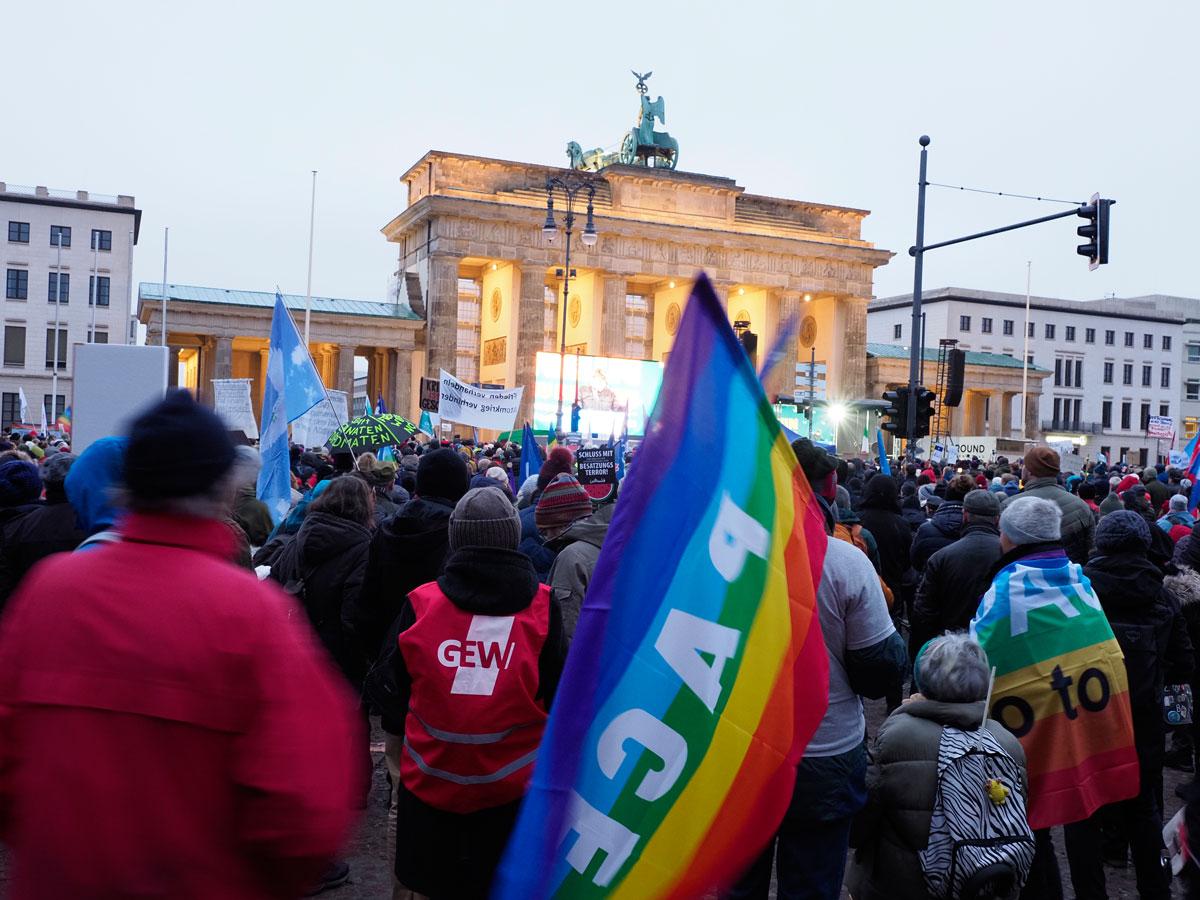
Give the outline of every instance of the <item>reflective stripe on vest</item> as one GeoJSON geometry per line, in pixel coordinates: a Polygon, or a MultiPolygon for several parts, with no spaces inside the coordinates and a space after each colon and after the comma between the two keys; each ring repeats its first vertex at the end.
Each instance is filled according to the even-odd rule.
{"type": "Polygon", "coordinates": [[[495,783],[508,777],[534,762],[537,755],[536,749],[492,773],[473,775],[461,775],[429,766],[412,747],[406,737],[403,747],[416,766],[427,775],[460,785],[475,785],[495,783]]]}
{"type": "Polygon", "coordinates": [[[451,743],[480,745],[500,742],[522,728],[543,727],[543,723],[537,722],[518,725],[501,732],[489,733],[457,733],[438,729],[430,725],[414,713],[410,713],[427,733],[432,737],[442,741],[451,743]]]}

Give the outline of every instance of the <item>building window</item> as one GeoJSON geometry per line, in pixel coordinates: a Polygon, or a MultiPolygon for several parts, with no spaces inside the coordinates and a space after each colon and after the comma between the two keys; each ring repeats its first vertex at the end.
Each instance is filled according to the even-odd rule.
{"type": "Polygon", "coordinates": [[[456,366],[456,374],[459,379],[469,383],[479,381],[481,306],[482,300],[481,283],[475,279],[458,278],[456,366]]]}
{"type": "Polygon", "coordinates": [[[25,364],[25,355],[26,327],[13,325],[4,325],[4,347],[3,366],[8,367],[23,368],[25,364]]]}
{"type": "Polygon", "coordinates": [[[1148,402],[1143,402],[1140,407],[1140,430],[1144,431],[1148,430],[1149,421],[1151,413],[1151,404],[1148,402]]]}
{"type": "Polygon", "coordinates": [[[1081,358],[1075,360],[1075,386],[1078,388],[1084,387],[1082,375],[1083,365],[1083,359],[1081,358]]]}
{"type": "Polygon", "coordinates": [[[1143,347],[1145,349],[1153,349],[1153,335],[1148,333],[1144,334],[1143,347]]]}
{"type": "Polygon", "coordinates": [[[2,397],[2,406],[0,406],[0,428],[9,429],[11,425],[19,420],[20,405],[18,393],[3,392],[2,397]]]}
{"type": "Polygon", "coordinates": [[[961,332],[970,332],[971,328],[971,317],[968,315],[960,315],[960,322],[959,327],[961,332]]]}
{"type": "Polygon", "coordinates": [[[1126,401],[1121,403],[1121,430],[1129,430],[1131,427],[1131,422],[1132,402],[1126,401]]]}
{"type": "Polygon", "coordinates": [[[8,226],[8,239],[10,242],[29,243],[30,237],[30,224],[26,222],[9,221],[8,226]]]}
{"type": "Polygon", "coordinates": [[[59,417],[65,413],[65,395],[58,395],[53,409],[51,407],[51,394],[43,394],[43,407],[46,412],[48,423],[56,423],[59,417]]]}
{"type": "Polygon", "coordinates": [[[1062,382],[1062,364],[1063,360],[1059,358],[1056,358],[1055,363],[1054,386],[1061,386],[1062,382]]]}
{"type": "Polygon", "coordinates": [[[1170,367],[1166,366],[1162,366],[1160,374],[1160,388],[1170,388],[1170,367]]]}
{"type": "Polygon", "coordinates": [[[1054,341],[1055,337],[1056,326],[1051,323],[1046,323],[1044,326],[1044,331],[1045,339],[1054,341]]]}
{"type": "Polygon", "coordinates": [[[93,229],[91,233],[91,249],[96,249],[102,251],[111,251],[112,247],[112,234],[111,230],[93,229]]]}
{"type": "Polygon", "coordinates": [[[1034,354],[1029,353],[1026,360],[1027,364],[1031,366],[1034,365],[1034,354]]]}
{"type": "Polygon", "coordinates": [[[1124,332],[1124,346],[1130,348],[1134,346],[1134,332],[1124,332]]]}
{"type": "Polygon", "coordinates": [[[1113,384],[1113,377],[1114,363],[1105,361],[1103,369],[1103,384],[1113,384]]]}
{"type": "Polygon", "coordinates": [[[1005,319],[1003,323],[1002,327],[1004,336],[1012,336],[1014,333],[1014,321],[1005,319]]]}
{"type": "Polygon", "coordinates": [[[637,294],[627,294],[625,300],[625,356],[632,359],[650,359],[652,354],[653,334],[653,317],[651,296],[637,294]]]}
{"type": "Polygon", "coordinates": [[[902,339],[903,324],[898,323],[893,325],[893,339],[898,340],[902,339]]]}
{"type": "Polygon", "coordinates": [[[1169,403],[1161,403],[1159,407],[1159,416],[1166,417],[1170,415],[1169,408],[1170,410],[1169,403]]]}
{"type": "Polygon", "coordinates": [[[1073,400],[1072,430],[1078,431],[1081,427],[1081,410],[1082,400],[1078,398],[1073,400]]]}
{"type": "Polygon", "coordinates": [[[1185,360],[1189,363],[1196,363],[1200,364],[1200,343],[1189,342],[1186,346],[1187,355],[1185,360]]]}
{"type": "Polygon", "coordinates": [[[88,330],[88,339],[89,343],[105,344],[109,343],[107,331],[103,331],[97,330],[94,334],[90,328],[88,330]]]}
{"type": "Polygon", "coordinates": [[[54,246],[71,247],[71,227],[67,226],[52,225],[50,229],[50,245],[54,246]]]}
{"type": "MultiPolygon", "coordinates": [[[[1062,401],[1059,397],[1054,397],[1053,404],[1052,423],[1051,427],[1056,430],[1062,428],[1060,414],[1062,401]]],[[[1069,406],[1069,401],[1066,402],[1069,406]]]]}
{"type": "Polygon", "coordinates": [[[1105,330],[1105,345],[1110,346],[1115,344],[1115,330],[1105,330]]]}
{"type": "Polygon", "coordinates": [[[1112,400],[1105,400],[1102,402],[1101,419],[1101,424],[1103,429],[1110,429],[1112,426],[1112,400]]]}
{"type": "Polygon", "coordinates": [[[1148,365],[1142,365],[1142,373],[1141,382],[1143,387],[1150,387],[1152,382],[1152,366],[1148,365]]]}
{"type": "Polygon", "coordinates": [[[989,317],[985,317],[981,319],[981,331],[986,334],[991,334],[993,330],[993,320],[989,317]]]}
{"type": "Polygon", "coordinates": [[[110,299],[110,278],[107,276],[89,276],[89,304],[90,306],[94,298],[95,305],[102,307],[108,307],[110,299]]]}
{"type": "Polygon", "coordinates": [[[1091,344],[1095,343],[1095,338],[1096,332],[1095,328],[1085,328],[1085,343],[1091,344]]]}
{"type": "Polygon", "coordinates": [[[1076,338],[1076,330],[1075,326],[1065,326],[1065,340],[1069,342],[1074,342],[1076,338]]]}
{"type": "Polygon", "coordinates": [[[1102,445],[1100,450],[1106,460],[1111,459],[1111,447],[1102,445]]]}
{"type": "Polygon", "coordinates": [[[6,283],[6,299],[26,300],[28,296],[28,271],[24,269],[8,269],[6,283]]]}
{"type": "Polygon", "coordinates": [[[1128,447],[1123,446],[1119,448],[1119,462],[1126,462],[1129,449],[1128,447]]]}
{"type": "Polygon", "coordinates": [[[1133,368],[1132,364],[1123,364],[1123,385],[1132,385],[1133,377],[1133,368]]]}
{"type": "Polygon", "coordinates": [[[48,302],[53,303],[58,302],[64,304],[69,303],[70,276],[69,273],[50,272],[48,275],[48,302]]]}
{"type": "Polygon", "coordinates": [[[1185,417],[1183,420],[1183,438],[1189,439],[1195,435],[1200,429],[1200,417],[1185,417]]]}
{"type": "Polygon", "coordinates": [[[1190,379],[1185,382],[1185,400],[1194,401],[1200,400],[1200,379],[1190,379]]]}
{"type": "Polygon", "coordinates": [[[1031,338],[1035,337],[1035,323],[1031,322],[1028,325],[1028,330],[1027,335],[1031,338]]]}
{"type": "Polygon", "coordinates": [[[1164,351],[1170,351],[1172,347],[1172,339],[1170,335],[1162,335],[1161,348],[1164,351]]]}
{"type": "MultiPolygon", "coordinates": [[[[68,332],[66,328],[59,328],[58,332],[57,349],[57,368],[61,370],[66,368],[67,350],[67,340],[68,332]]],[[[46,333],[46,368],[54,370],[55,366],[55,328],[47,328],[46,333]]]]}

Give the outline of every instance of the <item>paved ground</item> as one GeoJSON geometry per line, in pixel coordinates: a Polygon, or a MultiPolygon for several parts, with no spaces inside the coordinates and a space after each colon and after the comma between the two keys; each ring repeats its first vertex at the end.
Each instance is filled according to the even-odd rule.
{"type": "MultiPolygon", "coordinates": [[[[386,831],[388,790],[381,746],[377,742],[380,752],[374,753],[373,788],[361,822],[348,849],[347,858],[351,866],[351,879],[345,886],[322,895],[330,900],[387,900],[391,895],[391,850],[387,845],[386,831]]],[[[1120,870],[1110,868],[1106,870],[1110,900],[1132,900],[1137,897],[1132,869],[1120,870]]],[[[1190,777],[1168,769],[1164,774],[1165,784],[1165,799],[1168,817],[1179,808],[1180,802],[1174,795],[1174,788],[1183,780],[1190,777]]],[[[8,874],[8,855],[0,845],[0,898],[6,895],[4,888],[8,874]]],[[[871,703],[868,712],[872,730],[877,726],[883,715],[882,703],[871,703]]],[[[1068,870],[1060,834],[1056,834],[1061,869],[1066,879],[1068,870]]],[[[1073,896],[1069,883],[1064,885],[1066,898],[1073,896]]],[[[376,728],[375,741],[382,741],[382,736],[376,728]]]]}

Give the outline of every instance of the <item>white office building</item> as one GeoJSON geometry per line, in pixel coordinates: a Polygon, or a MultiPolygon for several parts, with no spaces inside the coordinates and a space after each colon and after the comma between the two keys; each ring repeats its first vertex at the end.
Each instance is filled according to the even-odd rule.
{"type": "Polygon", "coordinates": [[[3,305],[3,356],[0,368],[0,428],[25,419],[29,425],[41,423],[43,405],[51,423],[70,405],[73,346],[87,342],[130,343],[132,254],[138,238],[141,214],[131,195],[111,196],[0,183],[0,226],[4,226],[6,239],[2,244],[5,289],[3,305]],[[29,407],[22,418],[20,400],[22,390],[29,407]]]}
{"type": "MultiPolygon", "coordinates": [[[[1200,418],[1200,322],[1193,329],[1194,354],[1184,333],[1190,307],[1200,319],[1200,300],[1156,296],[1080,301],[1041,297],[1030,297],[1028,320],[1028,362],[1055,373],[1044,381],[1038,408],[1025,416],[1029,440],[1073,441],[1084,453],[1104,452],[1110,460],[1119,457],[1143,464],[1170,447],[1145,434],[1150,416],[1170,416],[1193,433],[1200,418]]],[[[924,347],[936,349],[943,338],[957,340],[960,349],[1000,353],[1019,359],[1025,351],[1026,296],[951,287],[925,292],[922,307],[925,317],[924,347]]],[[[868,307],[868,341],[910,345],[911,295],[875,299],[868,307]]],[[[1006,396],[1005,433],[995,436],[1020,438],[1020,393],[1006,396]]]]}

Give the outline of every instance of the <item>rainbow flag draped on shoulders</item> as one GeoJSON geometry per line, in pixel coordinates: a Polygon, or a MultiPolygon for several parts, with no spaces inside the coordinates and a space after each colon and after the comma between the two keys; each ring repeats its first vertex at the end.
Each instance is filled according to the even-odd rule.
{"type": "Polygon", "coordinates": [[[492,892],[505,900],[556,897],[694,897],[736,878],[776,831],[791,798],[797,764],[828,703],[827,657],[816,612],[816,593],[827,541],[820,510],[707,277],[699,276],[685,312],[644,442],[628,475],[588,591],[524,805],[492,892]],[[698,480],[692,463],[698,458],[715,461],[713,472],[698,480]]]}
{"type": "Polygon", "coordinates": [[[1035,830],[1085,819],[1103,805],[1135,796],[1138,790],[1139,776],[1124,658],[1099,601],[1081,567],[1069,561],[1061,549],[1032,553],[1001,568],[981,602],[970,628],[997,670],[990,714],[1019,738],[1026,755],[1030,792],[1027,820],[1035,830]]]}

